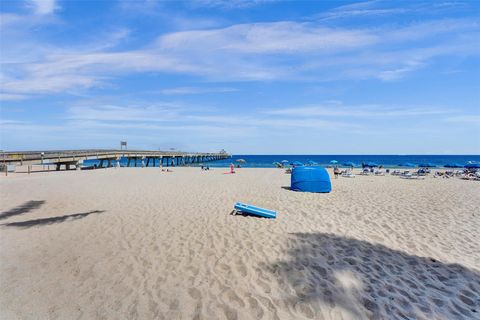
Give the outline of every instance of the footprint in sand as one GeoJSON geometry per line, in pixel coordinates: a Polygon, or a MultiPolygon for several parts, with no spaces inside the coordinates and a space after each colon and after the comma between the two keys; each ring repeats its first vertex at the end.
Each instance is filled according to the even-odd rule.
{"type": "Polygon", "coordinates": [[[248,300],[249,305],[251,310],[256,314],[256,319],[260,319],[264,316],[264,312],[262,308],[256,299],[252,297],[249,297],[248,300]]]}
{"type": "Polygon", "coordinates": [[[190,288],[188,291],[189,294],[193,299],[198,300],[201,298],[201,294],[200,290],[199,290],[195,288],[190,288]]]}
{"type": "Polygon", "coordinates": [[[226,297],[229,302],[238,307],[243,308],[245,307],[245,303],[244,302],[233,290],[230,289],[229,288],[225,294],[226,297]]]}

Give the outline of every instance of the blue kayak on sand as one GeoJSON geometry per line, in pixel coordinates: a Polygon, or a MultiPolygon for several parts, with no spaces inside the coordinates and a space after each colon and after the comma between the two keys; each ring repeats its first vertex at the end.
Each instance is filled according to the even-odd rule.
{"type": "Polygon", "coordinates": [[[250,214],[267,218],[276,218],[276,212],[274,211],[250,205],[239,202],[237,202],[234,207],[236,210],[242,212],[250,214]]]}

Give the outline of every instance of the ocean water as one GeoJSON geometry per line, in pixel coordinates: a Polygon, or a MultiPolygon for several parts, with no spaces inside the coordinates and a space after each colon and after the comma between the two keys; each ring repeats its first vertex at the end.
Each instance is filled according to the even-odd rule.
{"type": "MultiPolygon", "coordinates": [[[[280,162],[286,160],[290,163],[294,161],[305,163],[312,160],[322,166],[330,166],[332,160],[338,161],[338,166],[342,167],[342,163],[352,162],[361,167],[362,162],[373,162],[388,168],[395,168],[404,163],[411,163],[416,165],[425,163],[429,163],[433,164],[437,167],[442,167],[446,164],[451,163],[466,164],[470,162],[480,163],[480,155],[233,155],[231,158],[203,163],[210,167],[229,167],[231,163],[247,168],[271,168],[275,167],[274,162],[280,162]],[[245,160],[245,163],[237,162],[241,159],[245,160]]],[[[84,162],[84,166],[92,166],[95,164],[99,165],[99,160],[88,160],[84,162]]],[[[120,160],[121,166],[127,166],[127,160],[125,157],[120,160]]],[[[141,167],[141,162],[139,159],[136,166],[141,167]]],[[[199,166],[202,164],[189,164],[192,166],[199,166]]],[[[132,159],[130,166],[135,165],[132,159]]],[[[153,165],[151,160],[149,166],[153,165]]],[[[158,166],[158,159],[155,164],[158,166]]]]}

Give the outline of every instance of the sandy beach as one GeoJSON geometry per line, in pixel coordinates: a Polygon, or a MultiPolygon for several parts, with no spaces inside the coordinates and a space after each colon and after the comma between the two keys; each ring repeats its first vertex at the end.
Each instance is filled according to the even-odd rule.
{"type": "Polygon", "coordinates": [[[428,177],[424,180],[407,180],[392,176],[362,176],[332,179],[333,192],[327,194],[299,193],[288,190],[291,177],[279,169],[239,169],[235,175],[223,175],[224,168],[203,172],[198,168],[175,168],[173,173],[162,172],[157,168],[112,168],[103,170],[14,174],[0,178],[0,309],[2,319],[480,319],[480,182],[428,177]],[[231,214],[236,200],[278,211],[278,219],[265,219],[231,214]]]}

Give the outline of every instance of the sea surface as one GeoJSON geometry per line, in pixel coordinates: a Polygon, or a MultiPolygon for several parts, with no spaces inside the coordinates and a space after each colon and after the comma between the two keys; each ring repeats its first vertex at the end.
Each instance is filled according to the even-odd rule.
{"type": "MultiPolygon", "coordinates": [[[[275,162],[281,163],[282,162],[289,164],[295,161],[307,164],[309,161],[313,161],[319,165],[324,166],[329,166],[336,165],[344,168],[344,163],[353,162],[357,167],[361,167],[362,162],[365,163],[373,162],[384,167],[391,168],[402,167],[399,165],[409,163],[416,166],[423,164],[429,164],[429,167],[442,167],[448,164],[455,163],[463,165],[470,163],[480,163],[480,155],[235,155],[227,159],[202,163],[206,166],[213,167],[229,167],[231,163],[247,168],[271,168],[275,167],[275,162]]],[[[99,165],[99,160],[88,160],[84,162],[84,166],[92,166],[95,164],[99,165]]],[[[127,166],[127,159],[123,157],[120,161],[120,166],[127,166]]],[[[141,166],[141,161],[137,160],[137,166],[141,166]]],[[[129,166],[135,166],[133,159],[129,166]]],[[[190,164],[190,166],[200,166],[201,164],[190,164]]],[[[151,160],[149,166],[154,166],[151,160]]],[[[158,159],[155,164],[158,166],[158,159]]]]}

